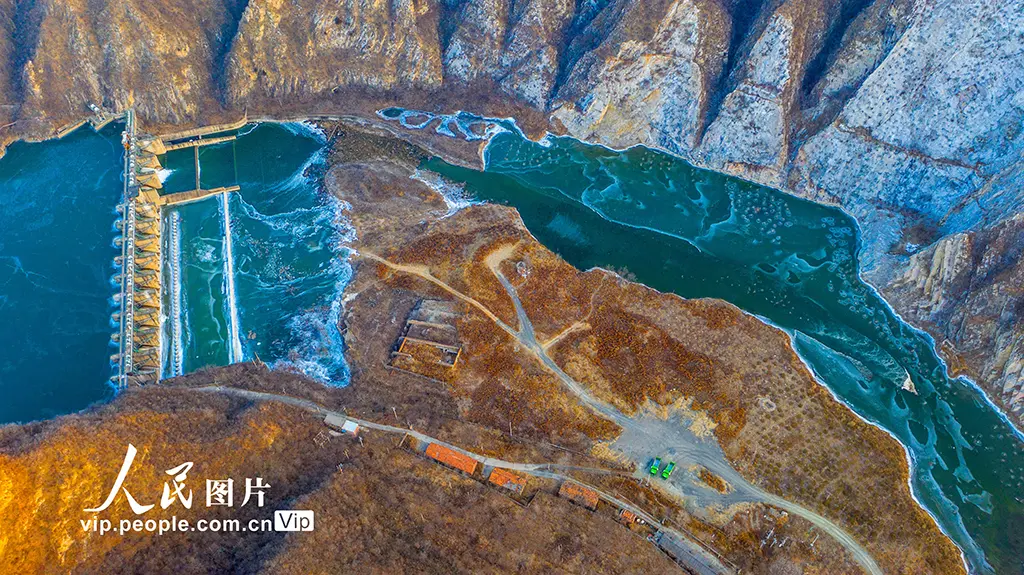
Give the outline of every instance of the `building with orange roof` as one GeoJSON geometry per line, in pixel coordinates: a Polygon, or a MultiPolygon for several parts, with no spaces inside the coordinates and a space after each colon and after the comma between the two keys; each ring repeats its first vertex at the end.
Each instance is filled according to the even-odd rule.
{"type": "Polygon", "coordinates": [[[523,494],[527,481],[526,477],[514,472],[504,469],[498,468],[494,468],[489,476],[488,481],[495,485],[509,490],[517,494],[523,494]]]}
{"type": "Polygon", "coordinates": [[[461,471],[470,475],[474,474],[479,464],[477,460],[469,456],[432,442],[426,449],[425,453],[428,457],[455,469],[461,471]]]}
{"type": "Polygon", "coordinates": [[[577,483],[566,480],[562,484],[558,492],[559,496],[592,510],[596,510],[599,500],[599,494],[592,489],[583,486],[577,483]]]}

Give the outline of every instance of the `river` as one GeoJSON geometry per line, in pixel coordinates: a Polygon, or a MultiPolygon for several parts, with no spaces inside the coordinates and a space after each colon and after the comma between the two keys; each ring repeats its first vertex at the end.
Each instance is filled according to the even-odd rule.
{"type": "MultiPolygon", "coordinates": [[[[912,486],[916,496],[962,549],[974,572],[1024,573],[1024,440],[969,381],[949,378],[929,336],[903,322],[858,272],[859,229],[855,221],[840,210],[717,173],[700,169],[664,153],[641,147],[619,152],[557,136],[533,143],[507,123],[484,149],[486,170],[475,171],[432,159],[422,169],[442,175],[456,195],[515,206],[534,237],[578,268],[609,267],[656,289],[689,298],[711,297],[724,299],[790,333],[799,354],[832,393],[866,419],[892,433],[908,450],[913,463],[912,486]]],[[[442,133],[480,134],[477,117],[465,115],[444,118],[442,133]]],[[[426,129],[422,114],[406,127],[426,129]]],[[[406,120],[393,110],[381,115],[387,119],[406,120]]]]}
{"type": "Polygon", "coordinates": [[[0,422],[43,419],[83,408],[90,403],[111,397],[109,355],[116,351],[108,344],[113,328],[109,320],[113,309],[113,258],[121,252],[114,246],[116,207],[122,192],[121,167],[123,150],[119,144],[119,128],[111,125],[100,135],[81,129],[61,140],[32,144],[15,142],[0,160],[0,327],[0,422]]]}
{"type": "MultiPolygon", "coordinates": [[[[241,191],[165,210],[165,230],[180,228],[178,234],[165,234],[165,279],[164,302],[170,321],[165,322],[165,376],[191,372],[202,367],[259,359],[271,365],[299,371],[325,383],[344,385],[348,380],[340,323],[342,293],[352,274],[344,243],[349,231],[341,202],[320,190],[327,152],[325,137],[308,124],[264,124],[243,128],[235,141],[200,148],[200,182],[203,189],[239,185],[241,191]]],[[[166,194],[195,188],[194,151],[187,149],[168,153],[163,164],[170,172],[164,184],[166,194]]]]}

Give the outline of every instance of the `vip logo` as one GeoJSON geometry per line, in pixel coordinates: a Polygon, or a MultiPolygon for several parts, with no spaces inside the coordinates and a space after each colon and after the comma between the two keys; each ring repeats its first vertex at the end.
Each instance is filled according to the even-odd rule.
{"type": "Polygon", "coordinates": [[[314,512],[310,510],[280,510],[275,512],[274,517],[274,527],[275,531],[314,531],[314,512]]]}

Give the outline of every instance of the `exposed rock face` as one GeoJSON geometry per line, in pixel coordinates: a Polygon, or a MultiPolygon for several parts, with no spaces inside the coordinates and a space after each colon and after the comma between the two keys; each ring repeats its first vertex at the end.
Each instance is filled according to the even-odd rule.
{"type": "MultiPolygon", "coordinates": [[[[146,124],[199,123],[230,116],[304,112],[365,112],[379,104],[549,117],[551,128],[620,148],[638,143],[661,147],[698,163],[840,205],[859,219],[865,231],[863,260],[868,279],[881,287],[921,266],[911,255],[953,233],[982,234],[1024,206],[1024,127],[1024,0],[521,0],[416,0],[370,1],[192,0],[165,5],[127,0],[0,0],[0,142],[23,136],[43,137],[87,112],[90,101],[116,109],[134,106],[146,124]]],[[[974,322],[951,334],[922,324],[957,349],[983,384],[995,390],[1006,386],[978,359],[1009,356],[1006,366],[1022,362],[1020,338],[994,324],[998,337],[981,338],[974,322]]],[[[899,311],[918,318],[917,303],[905,289],[894,302],[899,311]]],[[[969,308],[954,291],[949,293],[944,309],[969,308]]],[[[971,283],[986,283],[980,271],[963,268],[971,283]]]]}
{"type": "Polygon", "coordinates": [[[197,120],[200,112],[215,103],[214,66],[219,43],[218,32],[228,19],[228,6],[193,0],[175,4],[171,9],[150,3],[111,2],[98,6],[94,3],[72,0],[43,0],[17,3],[14,16],[15,29],[10,41],[14,48],[11,61],[15,66],[8,80],[13,101],[21,105],[17,117],[20,130],[32,130],[35,125],[83,115],[89,103],[102,103],[116,109],[134,106],[153,121],[177,123],[197,120]]]}
{"type": "Polygon", "coordinates": [[[827,189],[844,205],[861,206],[869,199],[883,209],[908,212],[904,223],[921,223],[944,234],[967,230],[982,221],[994,221],[1021,205],[1020,193],[1008,193],[1003,176],[1019,162],[1024,143],[1018,136],[1024,116],[1024,70],[1020,69],[1024,7],[982,2],[923,4],[906,32],[829,126],[808,141],[793,166],[803,186],[827,189]]]}
{"type": "Polygon", "coordinates": [[[455,32],[445,42],[444,64],[446,81],[468,83],[481,79],[493,81],[505,92],[543,110],[555,86],[563,34],[574,13],[574,3],[570,0],[537,0],[529,2],[513,3],[508,0],[489,0],[485,2],[464,1],[452,20],[455,32]]]}
{"type": "Polygon", "coordinates": [[[791,139],[798,123],[800,94],[812,56],[821,50],[828,24],[837,7],[835,2],[823,0],[808,2],[787,2],[768,18],[760,35],[749,40],[753,43],[745,62],[734,71],[733,90],[725,96],[718,113],[702,143],[699,158],[708,165],[754,176],[765,174],[760,178],[778,186],[791,149],[791,139]]]}
{"type": "MultiPolygon", "coordinates": [[[[0,0],[0,126],[11,122],[17,110],[16,97],[12,83],[13,77],[12,71],[13,55],[15,51],[14,38],[14,31],[15,23],[13,19],[14,12],[14,0],[0,0]]],[[[0,135],[4,131],[0,129],[0,135]]]]}
{"type": "Polygon", "coordinates": [[[1019,213],[1003,222],[984,231],[955,234],[944,238],[920,253],[914,255],[902,276],[883,290],[886,296],[906,309],[910,319],[937,335],[941,343],[954,342],[956,353],[952,367],[979,381],[988,382],[997,400],[1018,415],[1024,412],[1024,329],[1019,320],[1024,310],[1024,263],[1020,256],[1024,248],[1024,214],[1019,213]]]}
{"type": "Polygon", "coordinates": [[[1019,415],[1020,364],[1024,359],[1024,337],[1013,325],[1019,306],[1020,271],[1005,273],[1020,256],[1019,223],[996,224],[1005,217],[1020,214],[1024,199],[1020,167],[1024,140],[1019,137],[1024,119],[1024,35],[1024,5],[1019,3],[955,2],[925,2],[915,7],[912,23],[832,123],[807,141],[795,159],[790,177],[797,191],[824,190],[865,224],[865,262],[869,280],[895,296],[896,289],[884,289],[896,276],[918,276],[923,268],[958,277],[956,283],[932,282],[924,303],[901,294],[892,303],[959,354],[967,369],[997,400],[1013,401],[1019,415]],[[947,265],[924,264],[935,255],[959,249],[964,257],[947,265]],[[907,262],[904,255],[945,236],[938,244],[907,262]],[[942,315],[955,321],[943,324],[942,315]],[[946,236],[969,231],[968,236],[946,236]],[[940,304],[930,298],[940,293],[940,304]]]}
{"type": "Polygon", "coordinates": [[[559,93],[553,115],[573,134],[584,139],[595,139],[616,147],[625,147],[640,142],[658,145],[686,156],[699,140],[710,105],[710,96],[721,75],[727,54],[731,23],[728,15],[716,1],[685,0],[681,2],[636,3],[623,6],[615,12],[604,11],[585,28],[568,48],[575,63],[559,93]]]}
{"type": "Polygon", "coordinates": [[[226,64],[227,83],[226,98],[231,105],[243,105],[253,98],[301,98],[331,94],[334,90],[353,86],[382,90],[439,87],[441,82],[440,56],[437,38],[438,10],[429,3],[417,0],[392,1],[385,9],[379,2],[359,1],[338,3],[314,1],[303,1],[285,4],[282,0],[253,0],[245,9],[226,64]]]}

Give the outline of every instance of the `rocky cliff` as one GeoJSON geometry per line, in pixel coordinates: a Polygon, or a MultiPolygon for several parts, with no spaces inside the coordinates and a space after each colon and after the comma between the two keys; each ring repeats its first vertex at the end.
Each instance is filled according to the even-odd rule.
{"type": "Polygon", "coordinates": [[[910,258],[909,264],[898,278],[883,289],[887,297],[905,309],[909,320],[934,333],[949,358],[952,370],[989,384],[1011,410],[1019,413],[1024,406],[1024,390],[1020,387],[1024,376],[1024,329],[1019,320],[1024,311],[1024,264],[1020,256],[1024,249],[1024,214],[1018,213],[989,228],[947,236],[910,258]]]}
{"type": "Polygon", "coordinates": [[[697,163],[841,205],[863,223],[866,276],[893,298],[895,307],[944,340],[1001,405],[1020,410],[1021,378],[996,366],[1020,366],[1024,342],[1009,320],[964,322],[955,330],[935,322],[931,295],[942,293],[942,314],[968,314],[974,308],[1017,310],[1023,298],[1007,274],[992,274],[966,264],[938,273],[930,262],[971,239],[970,258],[1013,259],[1020,242],[994,239],[1013,226],[1002,220],[1021,211],[1024,143],[1024,3],[1020,0],[593,0],[393,0],[389,2],[300,0],[186,0],[169,4],[133,0],[0,0],[0,140],[51,135],[55,129],[87,114],[89,102],[117,109],[134,106],[148,125],[201,123],[227,117],[313,113],[366,113],[387,104],[517,115],[532,130],[549,129],[618,147],[642,143],[666,149],[697,163]],[[929,295],[920,293],[919,277],[928,277],[929,295]],[[990,286],[966,294],[957,285],[990,286]]]}

